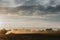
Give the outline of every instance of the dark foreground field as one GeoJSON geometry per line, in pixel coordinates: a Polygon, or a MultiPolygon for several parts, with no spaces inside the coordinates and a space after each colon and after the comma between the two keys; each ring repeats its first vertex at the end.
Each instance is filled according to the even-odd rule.
{"type": "Polygon", "coordinates": [[[60,40],[60,34],[18,34],[6,35],[1,34],[0,36],[0,40],[60,40]]]}

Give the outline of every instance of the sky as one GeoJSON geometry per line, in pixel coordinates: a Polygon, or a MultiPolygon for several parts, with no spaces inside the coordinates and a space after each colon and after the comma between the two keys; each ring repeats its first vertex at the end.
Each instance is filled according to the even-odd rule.
{"type": "Polygon", "coordinates": [[[10,11],[10,12],[5,12],[4,11],[2,12],[2,11],[0,11],[0,28],[7,28],[8,30],[9,28],[31,28],[31,29],[34,29],[35,28],[35,29],[45,29],[45,28],[53,28],[56,29],[57,28],[60,29],[60,0],[0,0],[0,4],[1,6],[0,7],[8,7],[8,8],[19,8],[14,10],[18,10],[17,12],[14,12],[13,13],[10,11]],[[21,7],[21,6],[25,6],[25,7],[21,7]],[[27,7],[26,7],[27,6],[27,7]],[[33,7],[32,7],[33,6],[33,7]],[[18,10],[19,9],[19,10],[18,10]]]}

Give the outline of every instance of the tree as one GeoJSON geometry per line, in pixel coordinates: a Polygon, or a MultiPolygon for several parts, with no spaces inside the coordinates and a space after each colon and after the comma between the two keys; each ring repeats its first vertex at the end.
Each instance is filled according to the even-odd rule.
{"type": "Polygon", "coordinates": [[[0,29],[0,34],[4,34],[8,31],[6,29],[2,29],[1,31],[0,29]]]}
{"type": "Polygon", "coordinates": [[[47,29],[45,30],[47,31],[53,31],[53,29],[51,28],[47,29]]]}

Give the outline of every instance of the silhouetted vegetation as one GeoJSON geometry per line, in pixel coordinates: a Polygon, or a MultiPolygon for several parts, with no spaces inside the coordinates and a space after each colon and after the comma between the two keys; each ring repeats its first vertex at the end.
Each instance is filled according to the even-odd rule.
{"type": "Polygon", "coordinates": [[[0,34],[4,34],[8,31],[6,29],[2,29],[1,31],[0,29],[0,34]]]}
{"type": "Polygon", "coordinates": [[[18,31],[26,30],[28,32],[32,32],[30,31],[37,32],[39,33],[35,33],[27,34],[29,33],[23,34],[16,34],[12,33],[7,35],[5,33],[10,31],[12,30],[8,30],[4,29],[0,30],[0,40],[59,40],[60,38],[60,30],[58,29],[56,30],[58,31],[56,31],[51,28],[47,28],[46,30],[39,30],[35,31],[37,30],[24,29],[13,29],[13,31],[17,31],[20,30],[18,31]],[[50,33],[52,34],[48,33],[43,33],[43,34],[39,32],[47,32],[45,31],[49,32],[53,31],[52,32],[54,31],[58,33],[50,33]],[[1,36],[1,34],[2,34],[2,35],[1,36]]]}
{"type": "Polygon", "coordinates": [[[59,29],[55,30],[54,30],[51,28],[46,28],[48,29],[43,30],[45,29],[41,30],[37,30],[27,29],[15,29],[11,30],[10,28],[10,30],[2,29],[0,30],[0,34],[6,34],[6,33],[10,34],[14,34],[14,32],[17,33],[15,32],[20,33],[22,32],[23,34],[24,32],[27,33],[31,33],[29,32],[34,33],[52,33],[50,32],[55,33],[60,33],[60,30],[59,29]],[[10,33],[10,31],[11,31],[11,32],[10,33]]]}
{"type": "Polygon", "coordinates": [[[47,29],[45,30],[47,31],[53,31],[53,29],[51,28],[47,29]]]}

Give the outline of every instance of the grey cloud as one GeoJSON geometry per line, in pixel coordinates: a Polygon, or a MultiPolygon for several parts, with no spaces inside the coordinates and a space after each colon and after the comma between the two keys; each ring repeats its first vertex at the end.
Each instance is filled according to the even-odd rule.
{"type": "MultiPolygon", "coordinates": [[[[24,6],[25,4],[25,6],[38,5],[43,5],[45,7],[50,6],[57,7],[55,6],[60,5],[60,0],[0,0],[2,3],[5,2],[7,2],[7,5],[9,1],[10,5],[11,3],[15,5],[19,5],[20,4],[24,6]],[[14,1],[14,2],[13,3],[13,1],[14,1]]],[[[12,6],[13,5],[11,5],[11,6],[12,6]]]]}
{"type": "MultiPolygon", "coordinates": [[[[41,6],[43,6],[43,9],[41,10],[49,11],[53,11],[51,12],[58,11],[60,10],[59,5],[60,5],[60,1],[58,0],[15,0],[16,3],[21,4],[23,5],[21,6],[28,6],[29,7],[30,6],[37,6],[36,8],[34,7],[36,9],[37,8],[40,10],[41,6]]],[[[31,8],[32,7],[30,7],[30,8],[31,8]]]]}
{"type": "Polygon", "coordinates": [[[60,5],[60,1],[58,0],[15,0],[15,3],[25,5],[29,6],[30,5],[38,5],[49,6],[53,6],[60,5]]]}
{"type": "MultiPolygon", "coordinates": [[[[17,7],[10,10],[11,13],[13,11],[13,12],[20,12],[20,13],[16,13],[21,15],[46,15],[46,14],[57,14],[55,12],[59,12],[60,11],[60,1],[59,0],[12,0],[7,2],[12,2],[13,1],[15,2],[15,4],[20,6],[17,6],[17,7]],[[21,5],[18,4],[21,4],[21,5]],[[11,11],[11,10],[13,10],[11,11]],[[22,6],[21,5],[22,5],[22,6]],[[23,12],[22,12],[23,11],[23,12]]],[[[10,5],[11,7],[12,5],[10,5]]]]}

